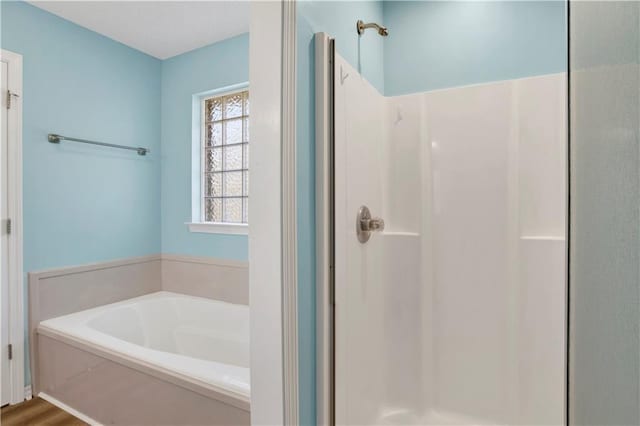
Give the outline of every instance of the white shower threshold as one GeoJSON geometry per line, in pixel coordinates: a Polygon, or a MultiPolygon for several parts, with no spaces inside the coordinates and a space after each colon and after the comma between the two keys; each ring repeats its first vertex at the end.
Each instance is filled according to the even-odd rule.
{"type": "Polygon", "coordinates": [[[383,425],[398,425],[443,426],[457,425],[472,426],[496,426],[500,424],[498,423],[471,417],[456,413],[439,410],[431,410],[425,415],[419,415],[412,410],[399,408],[401,409],[387,409],[380,415],[378,424],[383,425]]]}

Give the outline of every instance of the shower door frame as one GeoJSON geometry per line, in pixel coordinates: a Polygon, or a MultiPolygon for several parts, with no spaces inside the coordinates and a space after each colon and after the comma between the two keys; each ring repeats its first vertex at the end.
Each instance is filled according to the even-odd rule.
{"type": "Polygon", "coordinates": [[[335,242],[335,221],[334,148],[335,144],[334,107],[334,74],[335,40],[325,33],[315,33],[315,60],[316,154],[316,318],[316,412],[318,425],[335,425],[335,324],[334,320],[335,310],[335,270],[334,266],[335,242]]]}

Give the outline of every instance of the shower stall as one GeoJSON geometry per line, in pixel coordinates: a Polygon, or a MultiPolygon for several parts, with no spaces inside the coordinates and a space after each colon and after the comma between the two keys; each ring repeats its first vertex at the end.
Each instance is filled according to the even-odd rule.
{"type": "Polygon", "coordinates": [[[640,425],[640,1],[403,1],[373,2],[297,1],[297,142],[300,221],[316,225],[314,251],[298,250],[301,260],[316,260],[314,276],[301,269],[300,307],[301,340],[314,335],[316,357],[301,353],[301,372],[313,364],[317,376],[301,378],[301,414],[305,418],[315,415],[322,425],[640,425]],[[315,283],[316,295],[308,295],[305,282],[315,283]],[[304,328],[309,316],[315,317],[315,330],[304,328]],[[306,402],[317,395],[315,407],[306,402]]]}
{"type": "MultiPolygon", "coordinates": [[[[320,377],[330,375],[327,406],[336,425],[561,425],[566,420],[567,269],[567,73],[562,71],[430,90],[405,90],[400,94],[388,93],[362,74],[363,62],[354,64],[341,55],[341,39],[322,32],[315,35],[316,177],[318,184],[316,202],[325,273],[320,269],[319,315],[321,344],[331,348],[331,359],[319,359],[320,377]]],[[[394,27],[353,22],[360,39],[394,37],[394,27]]],[[[357,45],[362,58],[365,45],[357,45]]]]}
{"type": "Polygon", "coordinates": [[[398,96],[383,96],[337,53],[329,36],[318,34],[318,51],[327,52],[329,68],[328,113],[333,124],[333,208],[335,284],[335,417],[338,424],[438,425],[451,424],[563,424],[564,418],[566,323],[566,77],[563,73],[398,96]],[[357,237],[368,230],[368,241],[357,237]],[[362,219],[365,206],[371,214],[362,219]]]}

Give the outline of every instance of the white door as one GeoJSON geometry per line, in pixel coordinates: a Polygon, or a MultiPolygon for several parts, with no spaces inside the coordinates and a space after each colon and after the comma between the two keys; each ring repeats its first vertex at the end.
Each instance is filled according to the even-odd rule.
{"type": "Polygon", "coordinates": [[[10,385],[8,348],[9,340],[9,306],[8,302],[9,298],[8,264],[8,235],[4,224],[8,214],[7,210],[8,188],[7,160],[8,150],[8,132],[7,134],[8,112],[6,106],[6,98],[8,91],[8,68],[6,62],[0,62],[0,92],[2,100],[2,104],[0,108],[0,180],[0,215],[2,225],[0,241],[0,271],[1,293],[0,321],[1,325],[1,385],[0,402],[2,406],[10,402],[10,385]]]}

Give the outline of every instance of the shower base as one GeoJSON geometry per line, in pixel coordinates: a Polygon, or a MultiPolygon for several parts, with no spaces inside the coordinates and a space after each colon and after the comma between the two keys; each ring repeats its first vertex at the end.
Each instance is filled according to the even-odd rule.
{"type": "Polygon", "coordinates": [[[412,410],[406,409],[388,409],[382,413],[377,424],[386,426],[397,425],[444,426],[454,425],[475,426],[497,426],[498,423],[465,416],[457,413],[435,410],[431,410],[425,415],[421,415],[412,410]]]}

